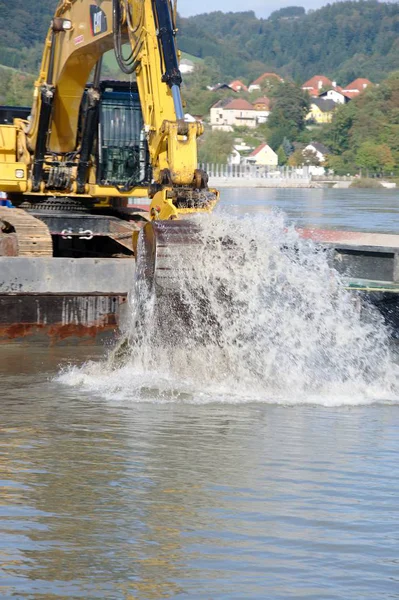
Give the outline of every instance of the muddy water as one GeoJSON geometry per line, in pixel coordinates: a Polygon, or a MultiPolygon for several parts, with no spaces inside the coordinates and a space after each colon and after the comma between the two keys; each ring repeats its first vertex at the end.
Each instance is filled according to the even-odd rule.
{"type": "Polygon", "coordinates": [[[0,360],[2,388],[1,413],[0,598],[74,598],[196,598],[245,599],[250,598],[385,599],[397,597],[399,587],[397,505],[399,490],[399,405],[389,404],[329,408],[315,405],[281,406],[261,403],[193,405],[185,402],[159,403],[107,399],[95,394],[64,386],[52,380],[60,363],[98,357],[91,349],[26,352],[1,348],[0,360]]]}
{"type": "MultiPolygon", "coordinates": [[[[154,328],[120,365],[106,359],[106,348],[52,348],[0,347],[0,597],[45,600],[66,598],[155,599],[164,598],[227,599],[386,600],[399,597],[399,540],[397,500],[399,493],[399,409],[395,363],[378,319],[361,325],[349,302],[337,305],[335,287],[330,298],[327,285],[320,295],[316,284],[331,279],[319,257],[313,261],[306,248],[295,249],[295,256],[266,253],[244,240],[242,248],[253,259],[248,270],[241,261],[234,265],[223,285],[240,303],[233,320],[225,304],[218,313],[226,325],[214,344],[196,345],[177,336],[180,346],[154,344],[154,328]],[[271,296],[265,268],[276,269],[284,281],[271,296]],[[257,331],[246,329],[248,314],[257,331]],[[263,311],[265,297],[273,300],[263,311]],[[274,345],[266,344],[274,332],[274,345]]],[[[281,223],[266,216],[262,225],[273,250],[274,235],[281,236],[281,223]]],[[[237,243],[255,226],[248,221],[233,231],[237,243]]],[[[396,211],[392,205],[389,216],[376,229],[388,230],[396,211]]],[[[221,263],[210,257],[206,272],[220,272],[221,263]]],[[[254,212],[264,212],[264,205],[252,197],[247,199],[254,212]]],[[[250,211],[229,198],[231,212],[250,211]]],[[[209,297],[216,302],[214,279],[209,277],[209,297]]],[[[299,207],[293,202],[285,205],[292,219],[299,207]]],[[[298,219],[309,219],[308,205],[303,205],[298,219]]],[[[217,236],[224,224],[216,220],[217,236]]]]}

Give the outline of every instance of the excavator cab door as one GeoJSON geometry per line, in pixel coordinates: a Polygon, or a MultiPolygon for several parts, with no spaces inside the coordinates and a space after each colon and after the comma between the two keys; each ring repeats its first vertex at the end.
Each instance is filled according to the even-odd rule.
{"type": "Polygon", "coordinates": [[[99,115],[97,183],[101,185],[109,185],[129,188],[142,185],[147,186],[151,180],[151,169],[147,142],[144,130],[143,121],[137,85],[133,83],[125,82],[111,83],[103,81],[102,85],[99,115]]]}

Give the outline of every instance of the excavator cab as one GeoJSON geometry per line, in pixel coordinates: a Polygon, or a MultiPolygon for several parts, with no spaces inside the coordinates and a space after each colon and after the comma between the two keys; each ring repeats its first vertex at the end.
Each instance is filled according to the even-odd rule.
{"type": "Polygon", "coordinates": [[[123,189],[129,189],[135,186],[148,186],[151,181],[151,167],[138,90],[137,83],[104,81],[100,85],[100,94],[97,151],[97,184],[116,186],[123,189]]]}

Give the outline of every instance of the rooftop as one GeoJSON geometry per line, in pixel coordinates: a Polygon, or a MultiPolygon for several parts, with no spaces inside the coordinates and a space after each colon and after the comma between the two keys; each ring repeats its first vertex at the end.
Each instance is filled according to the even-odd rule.
{"type": "Polygon", "coordinates": [[[267,147],[267,143],[263,143],[261,144],[251,152],[249,156],[251,157],[255,157],[258,153],[266,147],[267,147]]]}
{"type": "Polygon", "coordinates": [[[229,83],[229,87],[233,89],[234,91],[238,91],[242,90],[247,91],[248,89],[246,85],[240,80],[233,80],[233,81],[229,83]]]}
{"type": "Polygon", "coordinates": [[[231,100],[228,104],[227,104],[223,107],[227,110],[255,110],[252,104],[246,100],[244,99],[239,98],[231,100]]]}
{"type": "Polygon", "coordinates": [[[307,149],[311,147],[313,148],[324,155],[328,154],[331,152],[330,149],[323,144],[318,142],[311,142],[311,143],[307,145],[305,149],[307,149]]]}
{"type": "Polygon", "coordinates": [[[360,92],[370,85],[372,85],[372,82],[367,79],[363,78],[357,78],[345,87],[344,91],[356,91],[360,92]]]}
{"type": "Polygon", "coordinates": [[[323,87],[332,87],[332,81],[327,77],[323,75],[315,75],[310,79],[303,84],[302,87],[304,89],[320,89],[323,87]]]}
{"type": "Polygon", "coordinates": [[[274,73],[265,73],[263,74],[253,81],[251,85],[258,85],[264,80],[268,78],[276,78],[280,81],[282,82],[283,80],[278,74],[274,73]]]}
{"type": "Polygon", "coordinates": [[[311,104],[313,104],[317,106],[322,112],[330,112],[336,108],[337,106],[336,101],[335,103],[332,99],[318,98],[313,98],[311,102],[311,104]]]}

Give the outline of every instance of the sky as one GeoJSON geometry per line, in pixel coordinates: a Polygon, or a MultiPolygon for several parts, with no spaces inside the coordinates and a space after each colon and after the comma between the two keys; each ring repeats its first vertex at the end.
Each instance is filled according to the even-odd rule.
{"type": "Polygon", "coordinates": [[[303,6],[306,10],[319,8],[328,3],[328,0],[287,0],[248,0],[244,3],[243,0],[203,0],[199,3],[189,0],[178,0],[178,11],[183,16],[191,16],[196,14],[210,12],[219,10],[225,12],[239,12],[253,10],[258,17],[267,17],[275,10],[289,6],[303,6]]]}

